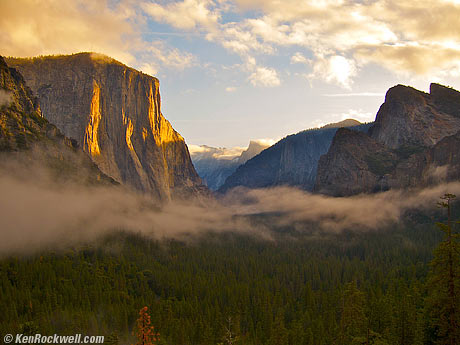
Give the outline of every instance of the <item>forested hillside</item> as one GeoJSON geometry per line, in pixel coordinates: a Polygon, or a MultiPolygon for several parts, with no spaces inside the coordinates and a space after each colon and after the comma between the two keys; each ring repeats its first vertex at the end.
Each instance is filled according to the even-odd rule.
{"type": "Polygon", "coordinates": [[[432,344],[437,335],[437,327],[427,308],[427,298],[430,294],[426,281],[433,250],[443,235],[433,224],[432,218],[413,213],[401,226],[368,233],[317,234],[313,233],[278,233],[276,240],[272,241],[232,234],[209,234],[187,243],[175,240],[156,241],[137,235],[122,233],[114,234],[98,243],[69,251],[65,250],[16,258],[3,258],[0,263],[0,309],[0,333],[26,332],[48,334],[56,333],[67,334],[78,333],[111,335],[110,341],[122,344],[134,343],[132,332],[140,309],[148,305],[153,325],[161,334],[160,344],[229,344],[228,331],[237,339],[235,344],[357,344],[423,344],[432,344]]]}

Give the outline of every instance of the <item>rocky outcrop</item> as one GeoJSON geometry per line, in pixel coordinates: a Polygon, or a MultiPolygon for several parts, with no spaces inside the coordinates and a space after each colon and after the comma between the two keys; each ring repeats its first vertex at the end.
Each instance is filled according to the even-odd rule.
{"type": "Polygon", "coordinates": [[[62,135],[60,131],[43,117],[37,101],[32,92],[26,84],[21,74],[15,68],[9,68],[2,57],[0,59],[0,172],[7,174],[11,173],[10,169],[19,165],[26,169],[35,169],[31,174],[45,173],[55,183],[62,181],[89,184],[117,184],[114,180],[102,173],[92,161],[77,147],[76,142],[62,135]],[[37,167],[42,171],[36,171],[37,167]]]}
{"type": "Polygon", "coordinates": [[[183,138],[176,132],[162,114],[158,79],[147,75],[126,66],[106,56],[90,53],[82,53],[69,56],[54,56],[29,59],[8,58],[8,63],[17,68],[24,76],[28,84],[38,96],[44,117],[57,126],[63,133],[76,141],[103,172],[120,182],[152,195],[161,200],[168,200],[175,196],[191,195],[202,190],[201,182],[191,162],[188,150],[183,138]]]}
{"type": "Polygon", "coordinates": [[[460,128],[460,113],[459,109],[460,95],[458,91],[436,84],[430,84],[430,95],[407,86],[398,85],[390,89],[387,93],[384,102],[377,113],[374,126],[369,130],[369,134],[372,138],[390,148],[395,149],[404,146],[423,146],[428,147],[435,144],[444,137],[455,134],[460,128]]]}
{"type": "Polygon", "coordinates": [[[337,196],[353,195],[362,192],[373,192],[388,189],[388,184],[384,177],[388,173],[394,170],[397,156],[384,146],[371,138],[365,133],[359,132],[344,128],[337,130],[330,148],[328,152],[320,158],[318,165],[317,177],[314,190],[319,193],[337,196]]]}
{"type": "Polygon", "coordinates": [[[345,196],[363,193],[369,193],[397,188],[422,187],[442,182],[460,180],[460,157],[459,153],[460,125],[460,93],[452,89],[433,83],[430,88],[430,95],[411,88],[399,85],[389,90],[384,103],[377,114],[375,123],[369,130],[368,135],[342,129],[338,131],[328,152],[320,158],[314,192],[337,196],[345,196]]]}
{"type": "Polygon", "coordinates": [[[15,69],[9,68],[2,57],[0,57],[0,151],[13,151],[23,149],[30,148],[31,144],[46,136],[48,127],[47,122],[42,115],[37,100],[33,95],[30,89],[27,87],[23,78],[15,69]]]}
{"type": "MultiPolygon", "coordinates": [[[[239,186],[244,186],[250,188],[261,188],[279,185],[284,185],[297,186],[303,189],[311,191],[314,185],[316,177],[318,160],[330,147],[332,140],[337,130],[335,126],[327,128],[307,130],[287,137],[262,152],[238,168],[232,175],[228,177],[225,183],[218,191],[225,192],[230,189],[239,186]]],[[[369,128],[370,124],[366,124],[354,128],[365,131],[369,128]]]]}
{"type": "Polygon", "coordinates": [[[393,189],[400,189],[429,186],[444,182],[460,180],[460,131],[453,135],[444,138],[432,147],[426,148],[419,148],[407,157],[407,152],[390,149],[372,139],[367,135],[344,129],[340,129],[337,133],[327,154],[322,156],[319,162],[317,178],[314,191],[323,194],[335,196],[348,196],[363,193],[371,193],[393,189]]]}

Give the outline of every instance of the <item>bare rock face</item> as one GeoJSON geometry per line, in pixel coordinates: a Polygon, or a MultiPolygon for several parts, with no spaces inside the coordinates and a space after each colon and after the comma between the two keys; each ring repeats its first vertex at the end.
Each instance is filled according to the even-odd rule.
{"type": "Polygon", "coordinates": [[[4,59],[0,55],[0,175],[18,173],[13,169],[19,169],[21,173],[28,172],[32,174],[45,174],[51,178],[54,184],[61,183],[72,183],[96,185],[110,185],[117,184],[114,180],[102,173],[86,154],[76,147],[76,142],[66,137],[52,124],[47,121],[42,115],[37,100],[19,72],[5,63],[4,59]]]}
{"type": "Polygon", "coordinates": [[[330,148],[327,154],[321,156],[318,165],[317,177],[314,190],[319,193],[337,196],[345,196],[365,192],[372,192],[389,189],[388,184],[384,176],[388,173],[394,170],[396,160],[397,156],[384,146],[371,138],[365,133],[359,132],[344,128],[342,128],[337,131],[330,148]]]}
{"type": "Polygon", "coordinates": [[[390,148],[395,149],[404,146],[432,146],[444,137],[455,134],[460,128],[460,92],[437,84],[431,84],[430,94],[425,93],[408,86],[398,85],[392,88],[387,92],[386,97],[376,116],[375,124],[369,131],[370,137],[390,148]]]}
{"type": "Polygon", "coordinates": [[[185,141],[162,115],[158,79],[147,75],[126,66],[108,57],[92,53],[82,53],[69,56],[54,56],[25,59],[9,58],[8,63],[20,71],[33,91],[38,95],[43,115],[66,135],[76,140],[83,149],[103,172],[120,182],[152,195],[163,201],[179,196],[192,195],[202,190],[201,181],[193,167],[185,141]]]}
{"type": "Polygon", "coordinates": [[[404,188],[433,185],[444,182],[455,181],[460,181],[460,131],[455,134],[444,138],[435,145],[412,155],[406,160],[404,160],[397,165],[395,170],[392,174],[390,183],[393,188],[404,188]]]}
{"type": "Polygon", "coordinates": [[[398,85],[388,91],[385,102],[378,112],[374,126],[369,129],[368,135],[343,129],[337,131],[329,151],[320,158],[314,191],[335,196],[345,196],[363,193],[370,193],[389,189],[421,187],[460,179],[460,93],[452,89],[436,84],[431,84],[429,95],[412,88],[398,85]]]}

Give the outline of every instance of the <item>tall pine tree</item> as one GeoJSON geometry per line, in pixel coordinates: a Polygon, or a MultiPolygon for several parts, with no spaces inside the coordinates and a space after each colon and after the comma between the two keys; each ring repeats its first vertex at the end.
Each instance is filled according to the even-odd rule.
{"type": "Polygon", "coordinates": [[[447,223],[437,223],[438,227],[444,232],[444,239],[435,250],[428,281],[429,294],[428,305],[431,321],[431,327],[435,343],[442,345],[456,345],[460,344],[460,324],[459,326],[460,314],[459,310],[460,304],[460,246],[458,241],[459,235],[454,233],[452,217],[452,204],[456,197],[452,194],[445,194],[441,199],[440,206],[447,209],[448,217],[447,223]]]}

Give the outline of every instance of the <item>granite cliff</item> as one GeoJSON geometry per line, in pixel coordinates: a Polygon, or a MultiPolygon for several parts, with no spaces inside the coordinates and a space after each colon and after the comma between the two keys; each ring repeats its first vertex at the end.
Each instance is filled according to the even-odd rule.
{"type": "Polygon", "coordinates": [[[52,124],[47,121],[42,115],[37,98],[26,84],[23,77],[16,69],[8,67],[3,58],[0,58],[0,173],[12,174],[12,168],[19,166],[33,174],[45,173],[56,183],[62,181],[95,184],[117,184],[114,180],[102,173],[92,161],[77,147],[76,142],[66,137],[52,124]],[[40,168],[42,171],[30,171],[28,170],[40,168]]]}
{"type": "Polygon", "coordinates": [[[368,135],[343,129],[337,132],[329,150],[319,161],[317,177],[313,191],[336,196],[343,196],[381,191],[396,188],[420,187],[435,184],[440,182],[458,180],[460,176],[459,140],[460,136],[460,92],[437,84],[431,84],[429,94],[401,85],[395,86],[388,91],[384,103],[378,111],[374,125],[368,130],[368,135]]]}
{"type": "Polygon", "coordinates": [[[338,127],[350,125],[359,130],[366,131],[371,124],[366,124],[355,126],[358,122],[354,120],[345,120],[345,122],[340,122],[335,124],[331,124],[319,129],[314,129],[303,131],[294,135],[288,136],[262,152],[242,165],[231,175],[227,179],[225,183],[218,191],[225,192],[230,189],[238,186],[242,186],[250,188],[261,188],[279,185],[284,185],[297,186],[303,189],[311,191],[315,183],[318,161],[321,156],[327,152],[338,127]]]}
{"type": "Polygon", "coordinates": [[[369,130],[369,134],[372,138],[390,148],[394,149],[404,146],[421,146],[428,147],[435,144],[444,137],[455,134],[460,128],[460,93],[453,89],[437,84],[431,84],[429,94],[417,90],[409,86],[398,85],[388,90],[384,102],[377,113],[374,126],[369,130]]]}
{"type": "Polygon", "coordinates": [[[91,158],[103,172],[120,182],[152,195],[163,202],[174,197],[193,195],[203,190],[200,180],[192,164],[188,150],[184,140],[172,127],[162,114],[158,79],[142,73],[126,66],[106,56],[92,53],[81,53],[68,56],[52,56],[29,59],[8,58],[7,62],[21,72],[28,84],[38,97],[44,117],[54,124],[67,136],[75,140],[91,158]]]}

